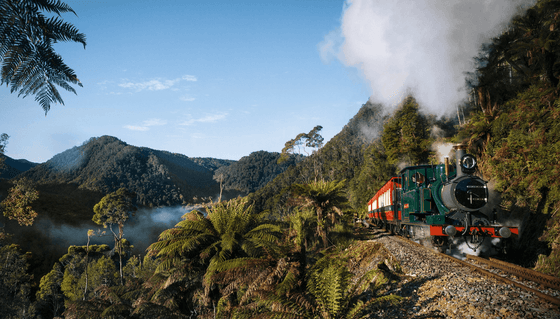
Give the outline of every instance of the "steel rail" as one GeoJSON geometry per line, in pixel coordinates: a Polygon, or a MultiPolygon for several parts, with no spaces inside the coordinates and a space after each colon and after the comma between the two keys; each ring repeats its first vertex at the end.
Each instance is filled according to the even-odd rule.
{"type": "Polygon", "coordinates": [[[540,273],[531,269],[524,268],[504,261],[492,258],[488,258],[488,259],[477,256],[469,255],[467,253],[466,258],[469,259],[484,263],[494,268],[500,269],[517,276],[543,285],[544,286],[558,290],[560,290],[560,279],[540,273]]]}

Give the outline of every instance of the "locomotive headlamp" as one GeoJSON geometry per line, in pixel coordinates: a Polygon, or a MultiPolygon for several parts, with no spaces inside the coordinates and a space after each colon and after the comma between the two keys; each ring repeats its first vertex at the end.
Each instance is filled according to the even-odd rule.
{"type": "Polygon", "coordinates": [[[476,160],[474,156],[469,154],[466,154],[461,157],[460,162],[462,172],[465,173],[469,174],[474,173],[477,164],[476,160]]]}
{"type": "Polygon", "coordinates": [[[511,235],[511,231],[510,229],[506,227],[503,227],[499,229],[499,234],[504,238],[509,238],[511,235]]]}
{"type": "Polygon", "coordinates": [[[457,229],[454,226],[450,225],[444,228],[446,229],[444,230],[446,234],[452,237],[457,233],[457,229]]]}
{"type": "Polygon", "coordinates": [[[468,169],[474,169],[476,166],[476,160],[473,155],[467,154],[461,158],[461,164],[463,168],[468,169]]]}

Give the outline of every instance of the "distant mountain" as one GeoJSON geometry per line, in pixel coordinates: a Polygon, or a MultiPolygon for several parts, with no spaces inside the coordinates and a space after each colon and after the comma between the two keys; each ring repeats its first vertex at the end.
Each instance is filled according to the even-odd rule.
{"type": "Polygon", "coordinates": [[[104,194],[114,191],[121,187],[125,187],[136,193],[140,203],[149,207],[201,203],[217,197],[220,192],[220,174],[224,188],[223,198],[245,195],[261,188],[289,167],[301,160],[303,156],[293,156],[280,166],[276,162],[280,154],[261,151],[252,153],[238,161],[209,158],[193,158],[180,154],[129,145],[115,137],[103,136],[89,139],[80,146],[74,147],[56,155],[45,163],[35,165],[24,172],[12,176],[25,177],[41,185],[64,185],[73,184],[78,189],[104,194]]]}
{"type": "Polygon", "coordinates": [[[263,187],[271,181],[278,175],[299,162],[304,159],[304,155],[290,155],[289,159],[281,164],[276,164],[281,154],[277,152],[270,152],[260,151],[254,152],[247,156],[242,157],[240,160],[228,166],[223,166],[217,169],[214,174],[214,180],[218,181],[222,180],[224,190],[233,190],[241,192],[245,195],[254,192],[263,187]]]}
{"type": "Polygon", "coordinates": [[[140,202],[147,206],[165,206],[199,202],[219,194],[219,184],[212,179],[215,170],[221,167],[230,165],[236,161],[207,158],[190,158],[185,155],[130,145],[114,137],[108,136],[104,136],[96,138],[92,138],[80,146],[74,147],[56,155],[48,161],[34,167],[20,175],[40,184],[76,184],[78,188],[107,194],[121,187],[125,187],[136,193],[140,202]]]}
{"type": "Polygon", "coordinates": [[[10,179],[15,177],[21,173],[26,171],[40,164],[34,163],[24,159],[13,159],[10,157],[5,155],[1,155],[4,159],[5,168],[0,169],[0,178],[10,179]]]}

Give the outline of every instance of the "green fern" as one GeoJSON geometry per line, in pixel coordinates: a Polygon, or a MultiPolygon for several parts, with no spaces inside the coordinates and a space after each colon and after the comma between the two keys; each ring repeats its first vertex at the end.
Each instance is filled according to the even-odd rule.
{"type": "Polygon", "coordinates": [[[208,304],[211,291],[216,289],[213,277],[228,267],[237,267],[231,261],[238,262],[247,258],[251,259],[260,257],[267,250],[273,250],[278,248],[278,240],[281,234],[280,228],[275,225],[261,223],[252,213],[252,207],[247,204],[247,199],[239,199],[220,203],[207,207],[208,215],[207,219],[200,214],[189,216],[177,224],[176,227],[165,231],[160,235],[159,240],[148,248],[150,254],[159,257],[161,262],[155,272],[168,272],[172,274],[182,268],[176,268],[186,261],[198,265],[204,269],[203,283],[205,292],[203,298],[208,304]]]}

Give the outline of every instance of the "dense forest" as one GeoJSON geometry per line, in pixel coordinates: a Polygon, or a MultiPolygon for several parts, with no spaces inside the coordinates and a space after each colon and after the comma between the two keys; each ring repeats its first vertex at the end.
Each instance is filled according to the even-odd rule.
{"type": "MultiPolygon", "coordinates": [[[[560,1],[541,0],[521,15],[514,18],[508,30],[481,48],[476,70],[465,79],[473,99],[462,106],[461,118],[440,118],[422,113],[422,107],[412,95],[405,98],[396,110],[389,112],[380,106],[367,101],[340,133],[305,157],[293,156],[286,164],[278,163],[281,153],[255,152],[236,163],[209,159],[193,159],[182,155],[133,147],[113,137],[96,138],[65,152],[9,181],[1,179],[4,217],[3,221],[22,224],[35,222],[29,213],[55,209],[39,205],[44,192],[55,191],[47,185],[67,185],[66,194],[79,194],[88,199],[89,218],[101,226],[114,241],[109,245],[92,244],[91,240],[104,234],[91,230],[82,244],[66,247],[64,254],[50,263],[38,279],[33,277],[38,266],[16,238],[3,230],[0,234],[1,277],[0,290],[3,315],[8,318],[42,317],[93,318],[218,318],[289,317],[295,315],[312,318],[346,318],[366,313],[371,308],[401,302],[385,290],[386,283],[399,277],[400,269],[381,245],[361,241],[366,235],[356,232],[351,223],[354,216],[364,214],[366,202],[384,182],[404,165],[438,162],[434,146],[438,143],[465,143],[479,161],[479,174],[493,185],[501,197],[499,212],[502,219],[520,220],[521,234],[512,251],[523,265],[560,277],[560,50],[559,43],[560,1]],[[135,242],[126,238],[127,223],[134,207],[167,205],[200,202],[199,197],[215,196],[223,190],[247,196],[207,204],[186,214],[176,226],[163,231],[142,256],[131,254],[135,242]],[[26,198],[34,199],[28,204],[16,206],[26,198]]],[[[69,205],[62,212],[48,212],[61,217],[74,210],[69,205]]]]}
{"type": "Polygon", "coordinates": [[[214,174],[214,180],[221,182],[224,190],[235,190],[247,195],[256,191],[265,186],[277,176],[303,159],[303,155],[299,154],[290,154],[286,161],[278,164],[278,161],[281,155],[280,153],[262,151],[252,152],[249,156],[242,157],[239,161],[227,166],[223,166],[217,169],[214,174]]]}

